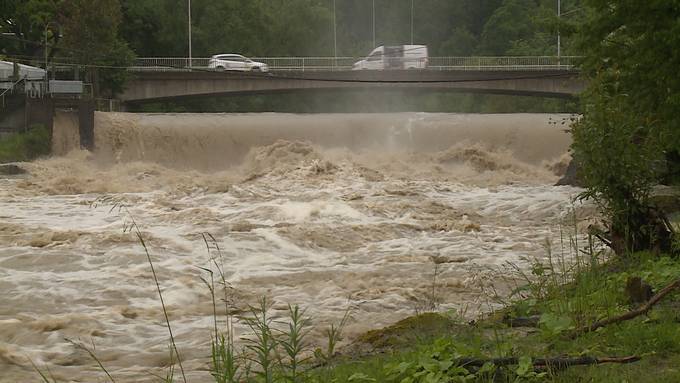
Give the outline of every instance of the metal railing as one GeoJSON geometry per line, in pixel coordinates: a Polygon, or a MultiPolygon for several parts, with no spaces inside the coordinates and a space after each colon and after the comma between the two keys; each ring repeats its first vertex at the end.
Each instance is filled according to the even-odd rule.
{"type": "Polygon", "coordinates": [[[119,112],[122,110],[121,105],[121,101],[116,99],[94,98],[95,106],[95,110],[105,112],[119,112]]]}
{"type": "Polygon", "coordinates": [[[575,68],[579,57],[575,56],[517,56],[513,57],[433,57],[429,59],[428,69],[435,70],[472,70],[476,71],[483,70],[495,71],[504,70],[570,70],[575,68]]]}
{"type": "MultiPolygon", "coordinates": [[[[436,70],[476,71],[485,70],[492,71],[513,70],[569,70],[574,69],[579,58],[575,56],[526,56],[504,57],[490,57],[431,57],[427,59],[427,70],[436,70]]],[[[256,57],[251,60],[267,64],[270,71],[342,71],[351,70],[354,63],[364,58],[350,57],[256,57]]],[[[129,67],[129,71],[157,71],[161,72],[198,70],[207,71],[216,70],[210,68],[210,58],[185,58],[157,57],[155,58],[138,58],[133,66],[129,67]]]]}
{"type": "Polygon", "coordinates": [[[4,86],[0,89],[4,89],[0,94],[0,109],[4,109],[6,105],[6,99],[7,95],[9,95],[13,94],[16,87],[18,85],[26,80],[25,78],[20,78],[20,79],[14,82],[10,83],[8,81],[9,85],[6,89],[4,86]]]}

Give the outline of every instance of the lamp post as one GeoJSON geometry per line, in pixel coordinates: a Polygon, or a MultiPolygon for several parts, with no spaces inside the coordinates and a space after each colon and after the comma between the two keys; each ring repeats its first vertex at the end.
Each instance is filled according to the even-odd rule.
{"type": "Polygon", "coordinates": [[[188,54],[189,58],[188,67],[191,68],[192,66],[192,36],[191,15],[191,0],[188,0],[188,54]]]}
{"type": "Polygon", "coordinates": [[[333,0],[333,30],[334,50],[334,67],[337,60],[337,44],[336,23],[336,0],[333,0]]]}
{"type": "MultiPolygon", "coordinates": [[[[558,24],[557,41],[557,51],[558,63],[561,55],[561,36],[559,26],[558,24]]],[[[557,0],[557,10],[558,22],[560,21],[561,15],[561,0],[557,0]]]]}
{"type": "Polygon", "coordinates": [[[49,91],[48,90],[49,79],[48,70],[48,53],[47,49],[48,45],[48,34],[47,36],[48,30],[50,25],[55,25],[59,26],[60,25],[53,21],[49,21],[45,24],[44,35],[44,55],[45,77],[45,92],[49,91]]]}
{"type": "Polygon", "coordinates": [[[411,45],[413,45],[414,41],[414,0],[411,0],[411,45]]]}
{"type": "Polygon", "coordinates": [[[375,0],[373,0],[372,5],[372,22],[373,48],[377,47],[376,46],[376,37],[375,18],[375,0]]]}

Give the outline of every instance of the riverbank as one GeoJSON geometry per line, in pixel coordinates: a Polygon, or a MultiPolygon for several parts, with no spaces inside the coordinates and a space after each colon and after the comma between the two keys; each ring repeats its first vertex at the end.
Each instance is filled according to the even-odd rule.
{"type": "Polygon", "coordinates": [[[534,265],[530,282],[520,288],[505,308],[477,321],[466,323],[450,313],[429,313],[407,319],[387,328],[366,333],[339,360],[332,375],[336,382],[429,382],[460,381],[489,382],[503,381],[598,382],[680,382],[680,324],[680,294],[676,293],[667,296],[646,314],[600,328],[596,331],[577,334],[577,330],[596,321],[617,316],[643,305],[631,297],[631,280],[638,276],[657,293],[666,285],[680,278],[680,265],[675,259],[643,253],[621,260],[603,262],[595,256],[585,260],[574,270],[573,281],[561,285],[564,274],[547,265],[534,265]],[[544,358],[561,358],[552,365],[529,368],[533,364],[540,364],[544,358]],[[518,358],[505,367],[497,367],[484,361],[508,362],[506,358],[518,358]],[[567,362],[601,363],[566,367],[567,362]]]}

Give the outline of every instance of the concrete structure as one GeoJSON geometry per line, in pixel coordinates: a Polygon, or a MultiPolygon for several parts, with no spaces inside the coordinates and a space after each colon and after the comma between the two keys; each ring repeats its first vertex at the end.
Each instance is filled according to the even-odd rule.
{"type": "Polygon", "coordinates": [[[571,97],[581,92],[586,85],[575,70],[515,70],[495,71],[483,70],[449,71],[413,70],[411,71],[338,71],[292,72],[268,74],[202,71],[169,71],[157,72],[151,71],[134,73],[120,99],[125,102],[138,102],[187,97],[283,92],[326,89],[400,89],[445,90],[467,92],[556,97],[571,97]]]}
{"type": "Polygon", "coordinates": [[[80,138],[80,143],[83,148],[92,149],[94,144],[94,100],[84,96],[84,85],[82,81],[46,80],[46,73],[43,69],[15,63],[0,61],[0,136],[10,135],[16,133],[26,131],[33,125],[38,124],[45,126],[52,131],[54,119],[55,109],[72,110],[77,109],[80,138]]]}
{"type": "Polygon", "coordinates": [[[28,80],[45,80],[45,70],[41,68],[26,65],[7,61],[0,61],[0,82],[15,80],[15,81],[19,78],[24,78],[28,80]]]}

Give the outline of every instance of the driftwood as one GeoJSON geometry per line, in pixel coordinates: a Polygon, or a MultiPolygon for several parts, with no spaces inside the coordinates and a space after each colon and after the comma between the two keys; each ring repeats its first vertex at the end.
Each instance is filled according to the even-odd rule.
{"type": "Polygon", "coordinates": [[[601,320],[590,325],[577,328],[568,336],[573,339],[585,333],[591,332],[608,325],[633,319],[650,311],[653,307],[655,305],[674,290],[680,288],[680,278],[665,287],[649,299],[645,304],[634,310],[629,311],[621,315],[601,320]]]}
{"type": "MultiPolygon", "coordinates": [[[[599,358],[595,357],[584,356],[580,357],[573,357],[537,358],[532,360],[533,368],[540,368],[561,369],[572,366],[581,365],[590,365],[606,363],[616,363],[623,364],[632,363],[640,360],[640,356],[614,357],[603,357],[599,358]]],[[[487,359],[475,358],[460,358],[456,360],[462,367],[481,367],[488,363],[498,366],[502,366],[515,365],[519,363],[519,357],[506,357],[504,358],[487,359]]]]}

